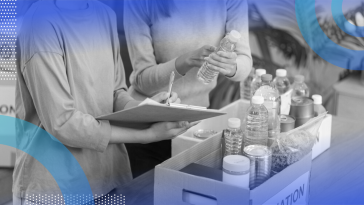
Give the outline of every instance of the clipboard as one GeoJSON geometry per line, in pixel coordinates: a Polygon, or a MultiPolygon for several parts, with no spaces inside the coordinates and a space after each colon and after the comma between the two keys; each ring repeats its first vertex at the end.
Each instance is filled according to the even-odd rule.
{"type": "Polygon", "coordinates": [[[151,124],[158,122],[164,122],[185,121],[192,122],[219,116],[227,114],[217,110],[203,108],[199,107],[180,104],[175,104],[167,105],[158,103],[150,100],[151,101],[144,101],[138,106],[106,115],[101,116],[96,118],[98,120],[109,120],[111,124],[124,127],[143,129],[150,127],[151,124]]]}

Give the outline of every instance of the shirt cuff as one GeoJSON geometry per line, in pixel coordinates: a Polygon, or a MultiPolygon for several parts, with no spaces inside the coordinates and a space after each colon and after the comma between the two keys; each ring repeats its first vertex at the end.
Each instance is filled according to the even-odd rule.
{"type": "Polygon", "coordinates": [[[165,64],[167,64],[167,67],[173,68],[173,70],[175,73],[175,80],[180,78],[184,76],[184,75],[181,74],[177,71],[176,66],[176,59],[178,58],[175,58],[173,59],[165,64]]]}
{"type": "Polygon", "coordinates": [[[96,151],[100,152],[104,152],[106,149],[109,143],[111,136],[111,126],[109,122],[110,121],[104,120],[99,120],[99,122],[101,125],[101,133],[105,133],[101,136],[99,137],[101,138],[100,140],[96,146],[96,151]]]}
{"type": "MultiPolygon", "coordinates": [[[[251,69],[251,63],[247,64],[247,62],[245,62],[244,58],[237,58],[236,60],[237,64],[236,65],[237,67],[235,75],[231,77],[227,76],[226,77],[231,80],[234,81],[243,81],[244,79],[244,71],[248,70],[244,68],[248,68],[249,65],[251,69]]],[[[249,68],[249,72],[250,74],[250,70],[249,68]]]]}

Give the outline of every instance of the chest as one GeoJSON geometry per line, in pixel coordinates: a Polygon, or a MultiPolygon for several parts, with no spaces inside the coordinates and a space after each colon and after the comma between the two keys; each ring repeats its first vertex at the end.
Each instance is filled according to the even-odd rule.
{"type": "Polygon", "coordinates": [[[155,22],[152,23],[151,27],[151,35],[153,39],[153,46],[157,60],[169,60],[187,52],[194,50],[204,45],[212,45],[216,46],[226,33],[226,25],[227,15],[226,4],[224,0],[203,0],[205,1],[197,0],[179,0],[174,2],[174,7],[171,11],[171,17],[166,17],[160,18],[155,22]]]}

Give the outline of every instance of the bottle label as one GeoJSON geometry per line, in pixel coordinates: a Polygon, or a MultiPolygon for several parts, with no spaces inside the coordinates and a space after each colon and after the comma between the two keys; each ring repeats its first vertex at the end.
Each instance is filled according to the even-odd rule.
{"type": "Polygon", "coordinates": [[[234,171],[228,170],[223,168],[223,171],[228,174],[233,175],[244,175],[249,173],[250,171],[249,170],[243,171],[237,172],[239,171],[234,171]]]}

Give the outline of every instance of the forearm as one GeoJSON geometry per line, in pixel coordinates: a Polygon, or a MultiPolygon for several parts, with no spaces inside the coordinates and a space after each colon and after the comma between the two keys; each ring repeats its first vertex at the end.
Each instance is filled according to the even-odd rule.
{"type": "MultiPolygon", "coordinates": [[[[135,70],[135,77],[130,80],[135,89],[141,93],[147,96],[152,96],[156,94],[168,86],[170,75],[171,72],[176,71],[176,59],[163,63],[143,68],[147,65],[138,65],[134,66],[135,70]]],[[[182,77],[177,71],[175,74],[175,80],[176,80],[182,77]]]]}
{"type": "Polygon", "coordinates": [[[184,54],[180,56],[176,59],[175,64],[176,69],[179,74],[184,76],[190,69],[191,71],[192,66],[189,64],[188,60],[189,56],[188,56],[189,54],[187,53],[185,54],[184,54]]]}
{"type": "Polygon", "coordinates": [[[249,75],[252,68],[252,62],[251,58],[245,55],[240,55],[236,60],[236,67],[237,69],[235,75],[230,77],[226,76],[231,80],[233,81],[237,81],[239,82],[245,80],[248,75],[249,75]]]}
{"type": "Polygon", "coordinates": [[[152,132],[148,129],[140,130],[127,128],[111,125],[111,137],[109,143],[113,144],[118,143],[141,143],[141,144],[153,142],[155,137],[153,136],[152,132]]]}

